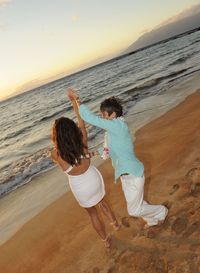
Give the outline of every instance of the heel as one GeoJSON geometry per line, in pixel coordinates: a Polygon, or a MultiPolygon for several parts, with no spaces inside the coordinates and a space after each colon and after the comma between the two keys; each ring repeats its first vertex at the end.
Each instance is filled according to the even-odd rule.
{"type": "Polygon", "coordinates": [[[114,230],[118,231],[119,230],[121,226],[117,221],[116,219],[115,221],[110,223],[110,225],[112,225],[114,229],[114,230]]]}
{"type": "Polygon", "coordinates": [[[100,239],[103,241],[104,245],[106,248],[110,248],[111,246],[111,236],[112,235],[108,234],[105,239],[100,239]]]}

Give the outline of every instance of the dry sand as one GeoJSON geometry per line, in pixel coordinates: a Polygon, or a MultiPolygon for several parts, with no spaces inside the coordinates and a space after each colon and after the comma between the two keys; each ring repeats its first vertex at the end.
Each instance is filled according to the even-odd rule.
{"type": "Polygon", "coordinates": [[[168,273],[195,273],[200,272],[200,160],[199,152],[200,148],[200,91],[197,91],[176,107],[161,117],[148,124],[137,132],[135,146],[137,155],[145,163],[145,174],[146,178],[145,197],[148,201],[156,204],[165,203],[169,208],[169,215],[163,226],[151,228],[147,231],[143,229],[144,223],[141,219],[137,219],[128,216],[124,199],[121,189],[121,184],[114,184],[113,171],[109,160],[99,167],[105,179],[107,191],[107,197],[118,218],[123,223],[120,231],[113,231],[110,225],[106,222],[106,228],[113,234],[112,241],[112,246],[110,250],[105,250],[103,245],[92,228],[87,213],[76,203],[70,191],[66,194],[49,206],[23,226],[13,237],[0,247],[0,272],[5,273],[132,273],[168,273]]]}

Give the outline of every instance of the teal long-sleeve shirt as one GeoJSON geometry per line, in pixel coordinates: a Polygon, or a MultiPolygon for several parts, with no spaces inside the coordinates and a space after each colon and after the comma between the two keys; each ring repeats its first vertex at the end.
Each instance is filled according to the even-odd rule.
{"type": "Polygon", "coordinates": [[[107,131],[108,141],[109,154],[112,160],[112,164],[115,170],[115,180],[121,175],[125,173],[132,174],[138,177],[143,176],[144,172],[144,168],[143,163],[139,161],[135,155],[134,150],[133,144],[130,132],[126,123],[123,119],[119,118],[109,120],[101,118],[95,115],[82,103],[80,106],[80,114],[83,120],[93,125],[101,128],[107,131]]]}

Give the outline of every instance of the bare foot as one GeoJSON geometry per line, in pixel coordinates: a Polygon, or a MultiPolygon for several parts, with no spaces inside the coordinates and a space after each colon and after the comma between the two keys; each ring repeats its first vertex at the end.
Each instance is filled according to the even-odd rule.
{"type": "Polygon", "coordinates": [[[158,223],[159,226],[163,224],[164,224],[165,221],[167,217],[169,211],[167,207],[165,207],[165,216],[163,220],[159,220],[158,223]]]}
{"type": "Polygon", "coordinates": [[[111,246],[111,236],[109,233],[104,240],[103,238],[102,241],[104,242],[104,246],[107,248],[110,248],[111,246]]]}
{"type": "Polygon", "coordinates": [[[118,222],[117,220],[114,220],[116,221],[109,223],[113,226],[114,230],[118,231],[119,230],[121,226],[118,222]]]}
{"type": "MultiPolygon", "coordinates": [[[[144,230],[148,230],[150,227],[154,227],[152,226],[150,226],[146,223],[143,228],[144,230]]],[[[153,225],[155,226],[157,225],[153,225]]]]}
{"type": "Polygon", "coordinates": [[[168,210],[165,206],[165,215],[163,220],[159,220],[157,223],[157,224],[150,226],[146,223],[143,228],[146,230],[150,228],[151,227],[162,226],[160,225],[164,224],[165,221],[168,213],[168,210]]]}

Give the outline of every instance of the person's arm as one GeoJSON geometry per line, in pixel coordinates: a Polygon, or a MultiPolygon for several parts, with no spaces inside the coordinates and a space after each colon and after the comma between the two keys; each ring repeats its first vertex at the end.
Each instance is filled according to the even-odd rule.
{"type": "Polygon", "coordinates": [[[113,133],[117,133],[118,128],[118,124],[115,119],[112,120],[108,120],[100,117],[92,113],[85,104],[81,104],[79,109],[82,119],[89,123],[93,125],[101,128],[107,131],[109,131],[113,133]]]}
{"type": "Polygon", "coordinates": [[[88,122],[88,123],[106,130],[109,131],[113,131],[111,132],[116,133],[117,127],[118,127],[115,121],[116,120],[109,120],[101,118],[98,116],[94,114],[88,109],[86,105],[83,104],[82,105],[78,96],[74,90],[70,89],[70,97],[76,101],[77,105],[78,109],[79,107],[80,116],[84,121],[88,122]]]}
{"type": "Polygon", "coordinates": [[[57,149],[55,148],[53,148],[50,152],[51,158],[55,163],[59,165],[62,170],[64,171],[68,169],[70,165],[60,157],[60,156],[57,149]]]}
{"type": "Polygon", "coordinates": [[[79,112],[79,108],[80,104],[78,96],[75,97],[73,94],[75,93],[72,89],[68,89],[67,94],[68,97],[71,102],[75,113],[77,117],[78,123],[78,125],[82,132],[83,136],[83,142],[86,147],[88,147],[88,143],[87,132],[84,120],[81,117],[79,112]]]}

